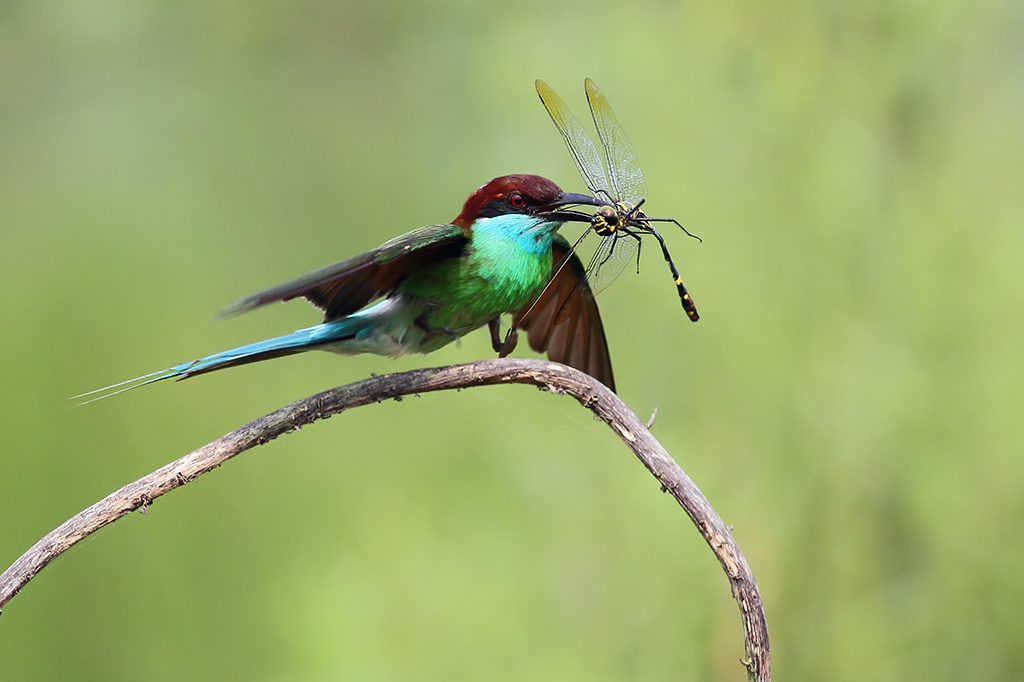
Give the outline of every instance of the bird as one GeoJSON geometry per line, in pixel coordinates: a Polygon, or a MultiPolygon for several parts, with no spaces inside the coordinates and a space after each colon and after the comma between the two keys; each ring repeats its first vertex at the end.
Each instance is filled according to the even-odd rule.
{"type": "Polygon", "coordinates": [[[567,240],[557,232],[567,221],[590,222],[591,215],[567,207],[578,205],[602,205],[606,202],[589,195],[563,192],[555,182],[537,175],[513,174],[494,178],[471,193],[453,222],[414,229],[366,252],[241,299],[222,310],[220,316],[234,316],[266,305],[303,297],[324,313],[323,322],[317,325],[180,364],[73,397],[96,400],[166,379],[181,380],[221,369],[317,349],[347,355],[368,353],[393,357],[436,350],[487,324],[493,348],[503,358],[516,348],[519,328],[526,331],[530,347],[548,358],[581,370],[615,391],[609,351],[596,300],[586,280],[586,269],[567,240]],[[500,333],[501,315],[511,314],[512,324],[503,340],[500,333]]]}

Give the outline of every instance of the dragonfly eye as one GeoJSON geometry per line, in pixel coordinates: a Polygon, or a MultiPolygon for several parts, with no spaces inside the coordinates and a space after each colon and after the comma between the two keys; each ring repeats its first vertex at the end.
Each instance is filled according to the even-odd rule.
{"type": "Polygon", "coordinates": [[[526,202],[522,195],[518,193],[511,193],[507,198],[508,203],[511,207],[516,209],[520,209],[524,207],[526,202]]]}
{"type": "Polygon", "coordinates": [[[591,224],[596,233],[601,236],[608,236],[614,233],[619,223],[619,216],[615,208],[608,206],[601,206],[591,219],[591,224]]]}

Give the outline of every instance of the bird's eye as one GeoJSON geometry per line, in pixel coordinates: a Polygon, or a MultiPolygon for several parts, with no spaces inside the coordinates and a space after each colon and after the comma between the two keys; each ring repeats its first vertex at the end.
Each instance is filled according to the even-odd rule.
{"type": "Polygon", "coordinates": [[[513,193],[508,196],[507,200],[510,206],[517,209],[521,208],[526,204],[525,200],[521,194],[517,193],[513,193]]]}

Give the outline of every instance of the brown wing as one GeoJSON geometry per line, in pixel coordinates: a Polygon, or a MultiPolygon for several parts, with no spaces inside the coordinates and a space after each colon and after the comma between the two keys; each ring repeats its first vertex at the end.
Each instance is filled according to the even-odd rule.
{"type": "Polygon", "coordinates": [[[562,263],[571,250],[568,242],[559,235],[553,245],[554,267],[562,266],[535,304],[525,306],[513,314],[513,324],[518,328],[528,330],[529,347],[538,352],[546,352],[549,359],[566,364],[593,376],[614,391],[615,385],[606,338],[595,298],[585,278],[585,269],[575,253],[568,255],[567,262],[562,263]]]}
{"type": "Polygon", "coordinates": [[[303,296],[325,313],[325,321],[337,319],[357,311],[376,299],[390,294],[404,277],[426,263],[460,255],[467,243],[465,232],[458,226],[447,224],[423,227],[396,238],[369,252],[325,267],[293,280],[249,296],[230,305],[221,312],[221,316],[235,315],[277,301],[286,301],[303,296]]]}

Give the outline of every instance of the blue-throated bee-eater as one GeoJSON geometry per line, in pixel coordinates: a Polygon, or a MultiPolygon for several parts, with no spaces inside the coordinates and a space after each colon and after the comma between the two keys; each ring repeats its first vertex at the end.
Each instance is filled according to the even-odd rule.
{"type": "Polygon", "coordinates": [[[586,372],[614,390],[614,381],[605,335],[596,302],[585,278],[585,268],[558,231],[565,221],[591,221],[591,215],[565,208],[574,205],[602,206],[607,202],[588,195],[562,192],[554,182],[536,175],[507,175],[493,179],[472,193],[453,223],[426,226],[397,237],[372,250],[240,300],[224,309],[223,316],[245,312],[269,303],[303,297],[325,313],[323,322],[314,326],[177,365],[76,397],[96,396],[93,400],[165,379],[182,379],[224,368],[317,349],[348,355],[366,353],[395,357],[411,353],[429,353],[482,326],[489,325],[493,348],[504,357],[516,346],[516,327],[527,330],[530,347],[552,359],[586,372]],[[500,316],[511,313],[515,322],[510,334],[500,341],[500,316]]]}

